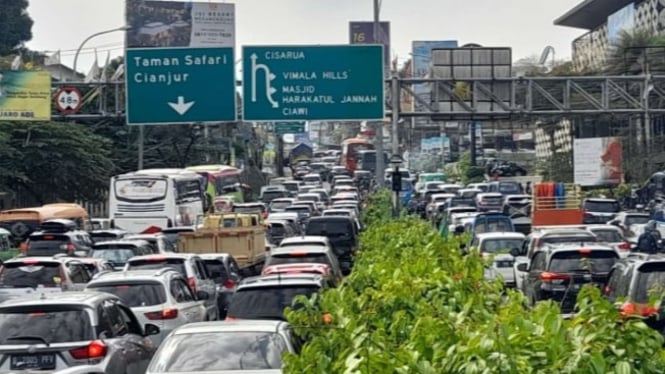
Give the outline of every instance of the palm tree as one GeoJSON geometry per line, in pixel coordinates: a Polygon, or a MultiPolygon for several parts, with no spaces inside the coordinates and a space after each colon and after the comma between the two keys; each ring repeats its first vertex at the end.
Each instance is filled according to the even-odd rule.
{"type": "Polygon", "coordinates": [[[641,28],[630,32],[626,31],[621,31],[616,42],[610,48],[607,60],[606,69],[606,73],[613,75],[636,75],[643,74],[648,67],[649,72],[653,73],[658,72],[665,72],[665,36],[659,36],[648,30],[641,28]]]}

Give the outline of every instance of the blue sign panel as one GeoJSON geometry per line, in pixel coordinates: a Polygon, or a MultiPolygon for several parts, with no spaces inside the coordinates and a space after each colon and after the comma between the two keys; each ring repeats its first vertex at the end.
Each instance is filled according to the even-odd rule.
{"type": "Polygon", "coordinates": [[[233,48],[168,48],[130,49],[126,50],[127,123],[131,125],[142,124],[171,124],[201,122],[223,122],[236,120],[236,98],[233,48]]]}
{"type": "Polygon", "coordinates": [[[274,131],[277,135],[291,134],[304,133],[305,131],[305,126],[306,126],[305,122],[280,122],[275,124],[274,131]]]}
{"type": "Polygon", "coordinates": [[[243,48],[243,119],[249,121],[295,121],[318,120],[383,120],[384,114],[383,46],[379,45],[343,45],[341,46],[252,46],[243,48]]]}

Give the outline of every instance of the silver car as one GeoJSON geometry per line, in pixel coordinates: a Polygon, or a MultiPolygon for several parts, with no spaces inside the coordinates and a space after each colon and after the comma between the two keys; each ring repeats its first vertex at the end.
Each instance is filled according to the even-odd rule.
{"type": "Polygon", "coordinates": [[[201,300],[210,296],[201,294],[205,291],[199,291],[199,295],[193,295],[187,284],[186,279],[178,272],[169,268],[165,268],[157,270],[137,270],[122,272],[113,272],[100,274],[88,284],[86,290],[111,293],[119,297],[126,305],[130,307],[141,324],[151,323],[157,325],[160,329],[160,334],[151,337],[156,347],[174,329],[184,324],[205,321],[207,317],[205,306],[201,300]]]}
{"type": "Polygon", "coordinates": [[[203,372],[226,373],[281,373],[282,357],[284,352],[298,353],[291,328],[286,322],[276,321],[255,320],[255,321],[214,322],[190,324],[176,329],[163,343],[151,361],[147,374],[168,373],[199,373],[203,372]]]}
{"type": "Polygon", "coordinates": [[[88,292],[71,292],[59,294],[42,294],[41,296],[18,299],[0,304],[0,372],[27,371],[53,372],[80,365],[94,365],[108,374],[143,374],[156,347],[147,336],[159,334],[159,327],[153,324],[141,325],[131,310],[117,297],[106,293],[88,292]]]}
{"type": "Polygon", "coordinates": [[[171,268],[175,269],[187,279],[187,284],[190,288],[195,296],[199,295],[198,291],[203,291],[210,296],[203,301],[207,311],[207,320],[215,320],[219,319],[219,312],[217,302],[217,297],[216,286],[201,257],[193,254],[167,253],[155,255],[139,256],[131,258],[123,270],[137,270],[171,268]]]}

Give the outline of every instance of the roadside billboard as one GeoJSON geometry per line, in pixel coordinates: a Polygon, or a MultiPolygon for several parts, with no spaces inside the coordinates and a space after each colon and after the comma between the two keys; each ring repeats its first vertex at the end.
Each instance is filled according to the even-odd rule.
{"type": "Polygon", "coordinates": [[[126,13],[127,25],[131,27],[126,33],[126,48],[206,47],[235,47],[235,8],[233,3],[215,3],[172,1],[126,0],[126,13]]]}
{"type": "Polygon", "coordinates": [[[574,139],[573,150],[574,182],[582,186],[596,186],[617,185],[623,182],[622,148],[620,139],[615,137],[574,139]]]}
{"type": "Polygon", "coordinates": [[[0,121],[49,121],[51,117],[51,76],[49,72],[45,71],[0,71],[0,121]]]}
{"type": "Polygon", "coordinates": [[[378,38],[374,39],[374,23],[370,21],[353,21],[349,23],[349,44],[383,44],[384,48],[384,70],[388,75],[391,70],[390,67],[390,22],[380,22],[378,38]]]}
{"type": "MultiPolygon", "coordinates": [[[[414,78],[424,78],[430,73],[431,57],[432,49],[439,48],[458,48],[458,42],[453,40],[446,41],[412,41],[412,72],[414,78]]],[[[426,102],[430,102],[430,95],[431,89],[429,84],[414,84],[413,86],[414,94],[418,97],[426,102]]],[[[416,100],[414,100],[414,111],[423,111],[424,109],[422,105],[416,100]]]]}
{"type": "Polygon", "coordinates": [[[624,31],[629,32],[633,30],[635,26],[636,17],[635,4],[631,2],[630,4],[610,15],[607,20],[607,36],[609,45],[613,45],[617,42],[621,32],[624,31]]]}

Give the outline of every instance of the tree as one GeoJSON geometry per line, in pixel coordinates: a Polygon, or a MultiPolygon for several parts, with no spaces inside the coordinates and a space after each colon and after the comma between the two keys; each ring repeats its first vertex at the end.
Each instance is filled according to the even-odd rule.
{"type": "Polygon", "coordinates": [[[32,40],[32,31],[33,21],[27,13],[28,0],[0,0],[0,9],[3,9],[0,13],[0,56],[10,54],[22,46],[26,42],[32,40]]]}
{"type": "Polygon", "coordinates": [[[20,122],[0,123],[0,183],[16,193],[21,194],[34,204],[42,204],[55,201],[73,201],[77,200],[98,201],[102,200],[110,178],[114,171],[114,165],[110,158],[111,144],[109,140],[92,132],[89,128],[81,125],[50,122],[34,122],[28,123],[20,122]]]}
{"type": "Polygon", "coordinates": [[[630,32],[621,31],[616,42],[611,46],[609,55],[607,61],[606,71],[608,74],[621,75],[636,75],[644,73],[648,63],[650,72],[665,71],[665,65],[663,62],[665,54],[665,37],[656,35],[651,31],[644,29],[638,29],[630,32]]]}

